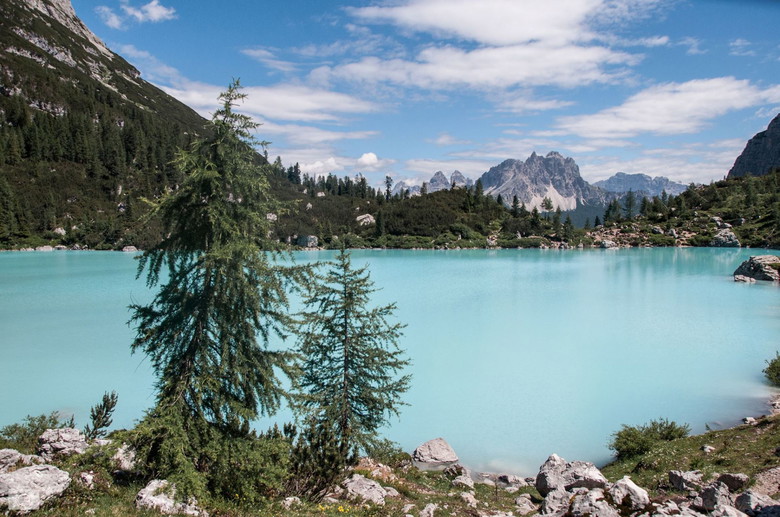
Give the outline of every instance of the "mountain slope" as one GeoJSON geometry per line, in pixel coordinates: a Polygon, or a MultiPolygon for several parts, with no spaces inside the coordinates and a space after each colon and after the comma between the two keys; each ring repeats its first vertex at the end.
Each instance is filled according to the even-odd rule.
{"type": "Polygon", "coordinates": [[[678,195],[685,191],[688,187],[686,185],[672,181],[665,177],[661,176],[653,178],[644,174],[628,174],[619,172],[607,179],[593,183],[593,185],[609,192],[621,193],[626,193],[632,191],[637,194],[641,194],[648,197],[657,196],[661,196],[664,191],[669,195],[678,195]]]}
{"type": "Polygon", "coordinates": [[[191,109],[140,78],[139,72],[122,58],[109,50],[76,16],[69,0],[6,0],[0,4],[0,192],[6,195],[0,205],[0,246],[35,245],[49,239],[71,244],[113,248],[128,244],[143,245],[157,238],[154,227],[137,223],[146,206],[139,199],[155,197],[181,179],[172,164],[176,149],[187,144],[194,133],[202,131],[205,120],[191,109]]]}
{"type": "Polygon", "coordinates": [[[774,168],[780,167],[780,113],[769,124],[766,130],[758,133],[748,141],[745,148],[735,162],[728,174],[728,178],[736,178],[750,175],[757,176],[766,175],[774,168]]]}

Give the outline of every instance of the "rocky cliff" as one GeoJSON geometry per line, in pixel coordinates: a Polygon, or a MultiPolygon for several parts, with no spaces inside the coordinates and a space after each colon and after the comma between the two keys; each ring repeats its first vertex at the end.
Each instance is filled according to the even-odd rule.
{"type": "Polygon", "coordinates": [[[780,167],[780,113],[769,124],[766,130],[759,133],[749,140],[744,150],[736,160],[728,174],[728,178],[735,178],[750,175],[756,176],[767,175],[774,167],[780,167]]]}
{"type": "Polygon", "coordinates": [[[525,161],[513,159],[506,160],[483,174],[480,179],[486,193],[496,197],[500,194],[506,202],[511,202],[514,196],[530,210],[535,207],[540,209],[544,198],[549,198],[554,208],[560,207],[563,211],[574,210],[579,206],[602,204],[608,199],[606,193],[588,184],[580,175],[579,168],[572,158],[563,156],[556,152],[551,152],[543,157],[534,153],[525,161]]]}

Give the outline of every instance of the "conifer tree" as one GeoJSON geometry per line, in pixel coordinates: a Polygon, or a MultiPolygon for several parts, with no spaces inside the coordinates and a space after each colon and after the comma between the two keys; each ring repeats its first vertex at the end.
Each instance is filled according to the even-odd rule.
{"type": "Polygon", "coordinates": [[[320,424],[331,426],[342,455],[346,457],[356,449],[366,450],[377,442],[376,432],[392,414],[398,415],[399,406],[403,404],[400,397],[409,387],[410,375],[399,375],[409,362],[397,344],[403,325],[386,321],[396,309],[394,304],[374,308],[370,308],[370,295],[376,291],[366,267],[353,269],[349,252],[342,248],[334,261],[328,264],[328,270],[312,287],[305,301],[304,326],[299,339],[299,351],[304,358],[300,383],[305,394],[301,397],[301,406],[320,424]]]}
{"type": "Polygon", "coordinates": [[[248,423],[259,415],[273,413],[285,393],[278,373],[292,373],[292,353],[267,350],[267,341],[272,334],[285,332],[287,302],[286,283],[290,280],[291,270],[278,265],[265,237],[270,229],[266,214],[274,210],[265,169],[250,146],[255,142],[251,134],[257,125],[248,117],[232,110],[244,97],[236,80],[220,97],[222,104],[213,116],[208,137],[195,141],[190,148],[177,153],[176,166],[187,177],[180,187],[162,199],[153,209],[163,225],[165,238],[141,257],[138,275],[146,271],[148,285],[160,287],[153,301],[147,306],[133,305],[133,320],[137,326],[137,336],[131,347],[147,354],[158,377],[157,411],[175,409],[177,421],[194,419],[236,432],[248,429],[248,423]],[[167,269],[167,277],[162,284],[162,270],[167,269]]]}

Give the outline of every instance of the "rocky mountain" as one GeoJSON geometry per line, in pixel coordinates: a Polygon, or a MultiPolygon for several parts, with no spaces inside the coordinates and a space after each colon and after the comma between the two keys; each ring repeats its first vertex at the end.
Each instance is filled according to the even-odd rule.
{"type": "Polygon", "coordinates": [[[55,238],[67,244],[86,244],[90,247],[120,247],[124,244],[141,244],[153,238],[154,228],[137,223],[145,207],[140,198],[153,198],[180,180],[179,172],[170,164],[178,147],[186,146],[194,134],[203,131],[205,120],[193,110],[141,78],[139,71],[110,49],[86,27],[77,16],[69,0],[5,0],[0,3],[0,203],[0,245],[31,245],[55,238]]]}
{"type": "Polygon", "coordinates": [[[728,174],[728,178],[742,177],[748,175],[759,176],[768,174],[773,168],[780,167],[780,113],[769,124],[766,130],[759,133],[749,140],[744,150],[736,160],[728,174]]]}
{"type": "MultiPolygon", "coordinates": [[[[453,187],[468,187],[473,185],[473,180],[464,176],[460,171],[455,170],[448,179],[442,171],[435,172],[431,179],[426,182],[427,193],[431,193],[443,190],[448,190],[453,187]]],[[[394,185],[392,192],[393,195],[399,194],[404,191],[408,190],[410,195],[419,195],[422,190],[421,186],[415,185],[408,185],[405,181],[401,181],[394,185]]]]}
{"type": "Polygon", "coordinates": [[[677,195],[683,192],[688,188],[686,185],[672,181],[665,177],[661,176],[653,178],[644,174],[628,174],[619,172],[607,179],[593,183],[593,185],[607,191],[621,194],[632,191],[636,194],[649,197],[656,196],[661,196],[664,191],[669,195],[677,195]]]}
{"type": "Polygon", "coordinates": [[[526,160],[508,159],[484,173],[480,178],[485,193],[496,197],[500,194],[507,204],[515,197],[530,210],[534,207],[541,210],[544,198],[549,198],[555,208],[559,207],[564,211],[574,210],[581,206],[590,205],[603,205],[607,199],[607,194],[601,190],[588,184],[580,175],[579,168],[571,157],[563,157],[560,153],[552,152],[543,157],[534,153],[526,160]]]}

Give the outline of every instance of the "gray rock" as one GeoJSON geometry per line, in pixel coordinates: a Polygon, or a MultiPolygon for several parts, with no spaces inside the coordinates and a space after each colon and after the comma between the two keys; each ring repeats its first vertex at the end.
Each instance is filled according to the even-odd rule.
{"type": "Polygon", "coordinates": [[[95,473],[92,471],[84,471],[80,472],[77,479],[80,484],[89,490],[93,490],[95,487],[95,473]]]}
{"type": "Polygon", "coordinates": [[[34,465],[36,466],[25,467],[11,472],[0,474],[0,508],[24,514],[38,509],[47,501],[62,494],[70,484],[70,474],[51,465],[34,465]]]}
{"type": "Polygon", "coordinates": [[[122,249],[122,252],[130,253],[134,253],[139,251],[138,250],[137,247],[130,245],[126,246],[125,245],[122,249]]]}
{"type": "Polygon", "coordinates": [[[579,461],[568,462],[553,453],[541,467],[535,481],[535,486],[543,497],[558,487],[568,491],[581,487],[590,489],[597,488],[606,488],[607,480],[599,470],[592,463],[579,461]]]}
{"type": "Polygon", "coordinates": [[[773,166],[780,165],[780,113],[769,123],[766,130],[758,133],[751,138],[742,152],[736,160],[728,174],[728,178],[740,177],[750,175],[759,176],[768,174],[773,166]]]}
{"type": "Polygon", "coordinates": [[[614,241],[608,240],[602,240],[600,244],[600,248],[607,249],[618,248],[618,246],[614,241]]]}
{"type": "Polygon", "coordinates": [[[354,474],[342,484],[346,490],[347,498],[354,500],[361,500],[373,503],[381,506],[385,504],[385,498],[387,494],[386,490],[376,481],[366,478],[359,474],[354,474]]]}
{"type": "Polygon", "coordinates": [[[529,494],[523,494],[516,498],[515,503],[517,507],[517,514],[524,515],[533,512],[537,511],[538,508],[536,504],[534,504],[529,494]]]}
{"type": "Polygon", "coordinates": [[[702,486],[702,472],[697,470],[695,471],[670,471],[668,475],[669,481],[675,490],[681,491],[694,490],[699,490],[702,486]]]}
{"type": "Polygon", "coordinates": [[[611,506],[605,498],[604,493],[602,489],[592,489],[594,490],[585,491],[578,494],[572,500],[568,515],[572,517],[596,516],[603,517],[621,517],[617,509],[611,506]]]}
{"type": "Polygon", "coordinates": [[[293,496],[291,497],[286,497],[282,502],[282,507],[288,510],[295,506],[299,505],[301,502],[300,498],[296,497],[297,496],[293,496]]]}
{"type": "Polygon", "coordinates": [[[716,450],[713,446],[707,445],[703,445],[701,448],[701,449],[705,454],[709,454],[715,451],[716,450]]]}
{"type": "Polygon", "coordinates": [[[111,458],[118,471],[132,472],[136,469],[136,452],[129,444],[122,444],[116,452],[111,458]]]}
{"type": "Polygon", "coordinates": [[[726,473],[719,476],[716,480],[726,485],[731,492],[739,491],[745,488],[748,484],[750,479],[747,475],[740,473],[735,474],[731,473],[726,473]]]}
{"type": "Polygon", "coordinates": [[[442,438],[437,438],[424,443],[416,448],[412,455],[414,461],[426,464],[444,464],[457,462],[458,458],[451,446],[442,438]]]}
{"type": "Polygon", "coordinates": [[[780,271],[775,267],[780,267],[780,257],[773,255],[760,255],[758,256],[752,256],[738,267],[733,274],[736,280],[738,276],[742,276],[756,280],[769,281],[780,281],[780,271]]]}
{"type": "Polygon", "coordinates": [[[750,283],[754,283],[757,281],[753,278],[752,278],[742,275],[736,275],[735,273],[734,277],[734,281],[737,282],[750,283]]]}
{"type": "Polygon", "coordinates": [[[506,484],[510,486],[519,487],[524,487],[529,485],[524,478],[514,475],[502,474],[497,477],[497,481],[506,484]]]}
{"type": "Polygon", "coordinates": [[[363,214],[356,217],[356,220],[360,226],[367,226],[373,224],[376,222],[374,217],[370,214],[363,214]]]}
{"type": "Polygon", "coordinates": [[[449,466],[444,469],[443,472],[446,475],[453,478],[462,475],[466,475],[471,477],[471,470],[464,466],[459,463],[454,464],[449,466]]]}
{"type": "Polygon", "coordinates": [[[137,508],[154,510],[167,515],[180,514],[206,517],[209,515],[197,506],[197,502],[193,497],[187,502],[177,502],[175,485],[171,484],[166,480],[152,480],[138,493],[135,500],[135,504],[137,508]]]}
{"type": "Polygon", "coordinates": [[[318,240],[317,236],[313,235],[302,235],[297,238],[296,244],[301,247],[308,248],[316,248],[318,245],[318,240]]]}
{"type": "Polygon", "coordinates": [[[78,429],[72,428],[61,428],[59,429],[47,429],[38,439],[38,453],[44,460],[49,461],[58,457],[67,456],[75,454],[83,454],[86,450],[88,445],[84,436],[78,429]]]}
{"type": "Polygon", "coordinates": [[[573,495],[560,487],[547,493],[541,505],[540,512],[543,515],[552,515],[565,513],[568,509],[573,495]]]}
{"type": "Polygon", "coordinates": [[[472,508],[476,508],[478,504],[478,501],[472,493],[468,492],[461,492],[460,497],[462,501],[472,508]]]}
{"type": "Polygon", "coordinates": [[[764,494],[757,493],[751,490],[747,490],[735,499],[735,507],[739,510],[749,515],[757,515],[762,509],[776,506],[780,506],[780,502],[777,501],[764,494]]]}
{"type": "Polygon", "coordinates": [[[634,483],[629,476],[625,476],[609,488],[609,493],[615,504],[629,508],[633,510],[638,510],[645,507],[651,502],[647,491],[634,483]]]}
{"type": "Polygon", "coordinates": [[[13,449],[0,449],[0,473],[4,473],[7,472],[13,468],[19,466],[29,466],[35,464],[40,464],[45,461],[39,456],[22,454],[13,449]]]}
{"type": "Polygon", "coordinates": [[[437,509],[438,511],[438,505],[433,503],[428,503],[424,508],[419,514],[419,517],[433,517],[437,509]]]}
{"type": "Polygon", "coordinates": [[[710,242],[710,246],[715,247],[740,247],[741,245],[737,237],[731,229],[726,228],[718,231],[710,242]]]}
{"type": "Polygon", "coordinates": [[[471,477],[465,475],[461,475],[452,480],[452,486],[457,487],[473,489],[474,487],[474,482],[471,477]]]}
{"type": "Polygon", "coordinates": [[[734,502],[727,486],[721,482],[717,481],[706,486],[700,493],[701,501],[701,509],[708,511],[713,511],[717,508],[728,506],[733,506],[734,502]]]}
{"type": "Polygon", "coordinates": [[[746,514],[740,511],[733,507],[729,506],[724,506],[716,509],[709,515],[712,517],[748,517],[746,514]]]}

